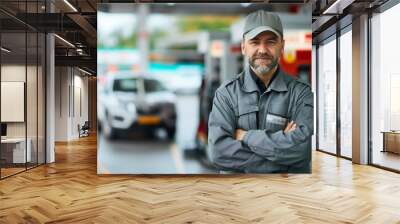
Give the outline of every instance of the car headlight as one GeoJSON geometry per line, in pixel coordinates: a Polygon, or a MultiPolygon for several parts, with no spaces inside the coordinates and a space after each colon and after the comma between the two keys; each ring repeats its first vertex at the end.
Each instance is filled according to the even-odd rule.
{"type": "Polygon", "coordinates": [[[132,112],[136,113],[136,107],[134,103],[132,102],[128,102],[118,99],[114,99],[116,100],[112,102],[114,102],[114,106],[117,108],[119,108],[125,111],[132,112]]]}
{"type": "Polygon", "coordinates": [[[134,103],[127,103],[126,106],[126,110],[129,112],[136,113],[136,107],[134,103]]]}

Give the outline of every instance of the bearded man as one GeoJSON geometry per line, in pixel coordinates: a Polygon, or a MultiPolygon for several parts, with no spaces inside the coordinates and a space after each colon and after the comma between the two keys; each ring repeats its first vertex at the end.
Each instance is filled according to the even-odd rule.
{"type": "Polygon", "coordinates": [[[311,173],[311,137],[313,133],[313,95],[309,85],[283,73],[279,66],[279,60],[284,50],[284,41],[282,24],[278,15],[263,10],[259,10],[250,14],[246,17],[241,48],[246,61],[243,72],[234,78],[223,83],[217,90],[214,97],[212,110],[209,117],[208,145],[213,164],[223,173],[311,173]]]}

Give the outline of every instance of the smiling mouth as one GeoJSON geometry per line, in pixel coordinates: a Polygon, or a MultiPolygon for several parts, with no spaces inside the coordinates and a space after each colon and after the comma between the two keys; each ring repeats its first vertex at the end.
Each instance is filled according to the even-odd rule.
{"type": "Polygon", "coordinates": [[[269,58],[256,58],[256,60],[262,60],[266,61],[267,60],[272,60],[269,58]]]}

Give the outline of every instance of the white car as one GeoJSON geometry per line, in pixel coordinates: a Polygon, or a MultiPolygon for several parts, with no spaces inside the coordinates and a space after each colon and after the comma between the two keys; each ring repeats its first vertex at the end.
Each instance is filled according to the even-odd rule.
{"type": "Polygon", "coordinates": [[[176,130],[176,97],[172,92],[167,90],[159,80],[150,77],[135,75],[130,72],[121,72],[110,76],[107,82],[102,88],[99,88],[98,120],[101,128],[107,138],[112,139],[118,136],[123,132],[138,130],[149,132],[153,132],[156,128],[165,128],[168,138],[174,138],[176,130]]]}

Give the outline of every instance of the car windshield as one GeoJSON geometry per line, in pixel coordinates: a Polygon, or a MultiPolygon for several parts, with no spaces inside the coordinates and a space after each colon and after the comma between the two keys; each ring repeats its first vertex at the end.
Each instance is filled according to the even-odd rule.
{"type": "Polygon", "coordinates": [[[150,79],[145,79],[144,82],[144,87],[146,92],[152,92],[165,91],[166,89],[159,81],[150,79]]]}
{"type": "Polygon", "coordinates": [[[135,92],[135,94],[138,90],[138,84],[137,79],[132,78],[130,79],[118,79],[114,81],[113,87],[113,91],[131,92],[135,92]]]}

